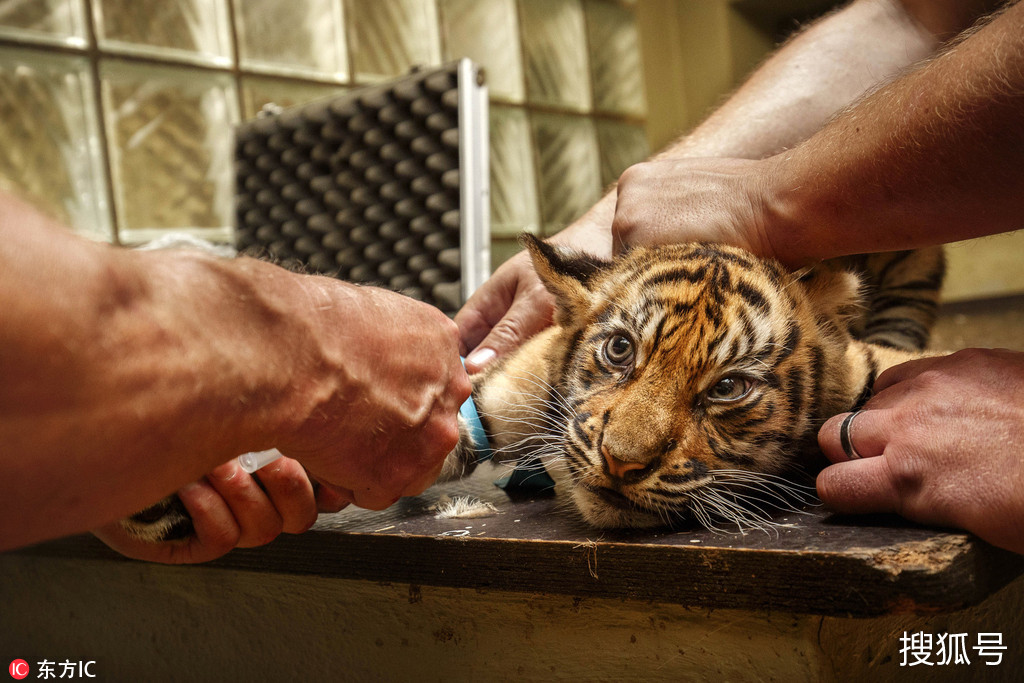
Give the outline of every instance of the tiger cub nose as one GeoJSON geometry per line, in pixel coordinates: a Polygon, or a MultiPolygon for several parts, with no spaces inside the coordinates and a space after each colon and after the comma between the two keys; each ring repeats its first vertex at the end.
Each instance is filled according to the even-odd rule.
{"type": "Polygon", "coordinates": [[[607,444],[602,444],[601,451],[607,467],[609,474],[613,477],[624,480],[629,479],[636,480],[641,478],[650,471],[653,470],[656,463],[656,459],[648,462],[621,460],[612,454],[607,444]]]}

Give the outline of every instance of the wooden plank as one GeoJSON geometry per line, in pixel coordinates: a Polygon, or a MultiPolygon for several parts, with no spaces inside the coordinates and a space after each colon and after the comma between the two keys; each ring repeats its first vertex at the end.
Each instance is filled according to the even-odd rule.
{"type": "MultiPolygon", "coordinates": [[[[1019,556],[992,547],[967,534],[915,526],[893,517],[841,518],[819,510],[779,516],[779,533],[718,534],[703,530],[600,531],[587,527],[564,502],[554,496],[513,501],[491,483],[496,471],[488,467],[467,480],[435,487],[419,497],[404,500],[383,513],[352,509],[333,515],[322,515],[314,529],[300,536],[283,536],[267,547],[236,550],[210,566],[228,569],[310,575],[374,581],[656,601],[713,609],[728,608],[855,616],[950,611],[976,604],[1022,572],[1024,564],[1019,556]],[[437,519],[435,507],[441,499],[466,494],[494,505],[491,515],[472,519],[437,519]]],[[[26,553],[121,560],[90,537],[76,537],[21,551],[26,553]]]]}

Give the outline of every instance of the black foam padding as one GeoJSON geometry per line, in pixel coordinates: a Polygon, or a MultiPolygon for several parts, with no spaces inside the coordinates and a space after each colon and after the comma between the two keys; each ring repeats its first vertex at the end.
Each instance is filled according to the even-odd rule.
{"type": "Polygon", "coordinates": [[[420,299],[453,314],[461,304],[459,121],[457,64],[430,71],[419,71],[397,81],[356,90],[341,96],[247,121],[238,127],[236,145],[237,197],[237,247],[242,253],[271,258],[285,265],[349,280],[387,287],[420,299]]]}

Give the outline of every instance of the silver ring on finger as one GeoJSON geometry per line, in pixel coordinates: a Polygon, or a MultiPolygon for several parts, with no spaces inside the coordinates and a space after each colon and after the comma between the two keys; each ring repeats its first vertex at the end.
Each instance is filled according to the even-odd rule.
{"type": "Polygon", "coordinates": [[[845,417],[840,425],[840,443],[843,450],[849,459],[860,459],[863,457],[856,449],[853,443],[852,434],[852,429],[854,420],[861,412],[859,409],[850,413],[845,417]]]}

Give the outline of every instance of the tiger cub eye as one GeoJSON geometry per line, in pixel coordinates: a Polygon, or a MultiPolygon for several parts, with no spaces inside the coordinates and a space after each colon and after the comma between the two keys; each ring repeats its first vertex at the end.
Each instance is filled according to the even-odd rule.
{"type": "Polygon", "coordinates": [[[619,366],[624,366],[629,364],[632,360],[634,356],[634,349],[632,341],[624,335],[620,334],[615,334],[608,339],[604,348],[604,354],[609,363],[619,366]]]}
{"type": "Polygon", "coordinates": [[[706,393],[709,400],[717,402],[730,402],[737,401],[745,397],[749,393],[753,386],[753,382],[749,379],[741,376],[728,376],[723,378],[710,389],[706,393]]]}

